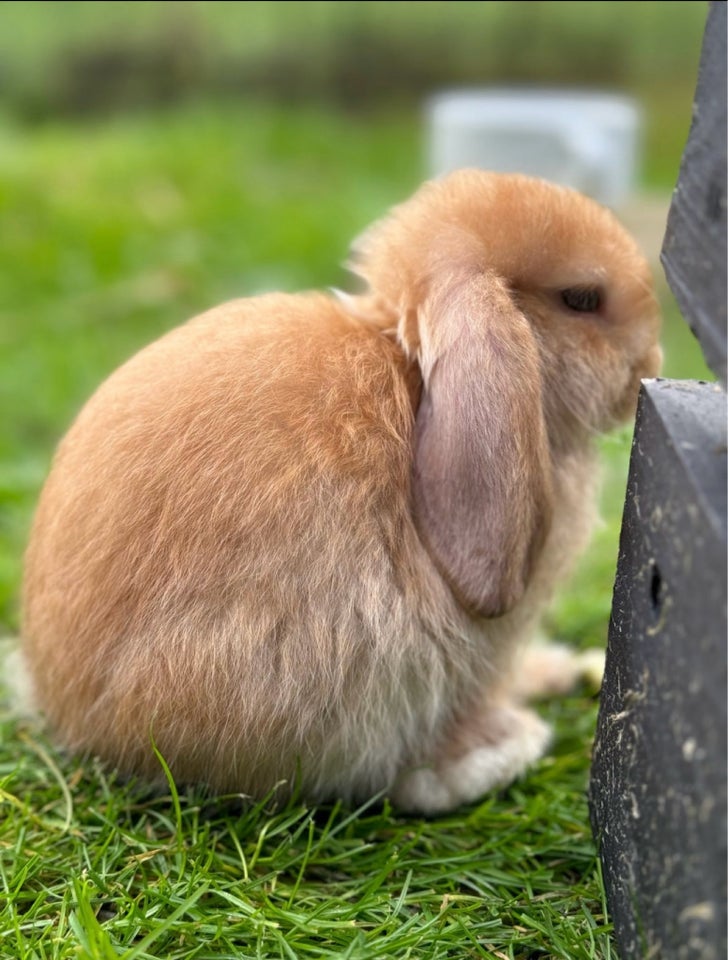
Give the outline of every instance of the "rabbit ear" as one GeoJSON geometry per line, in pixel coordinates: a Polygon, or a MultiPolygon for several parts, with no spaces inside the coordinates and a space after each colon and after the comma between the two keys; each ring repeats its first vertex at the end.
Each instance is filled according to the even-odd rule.
{"type": "Polygon", "coordinates": [[[499,280],[482,275],[453,279],[426,300],[419,312],[419,355],[424,387],[416,418],[413,487],[415,516],[421,538],[458,598],[481,616],[496,617],[510,610],[524,592],[533,561],[549,527],[551,508],[550,461],[541,395],[541,380],[537,347],[529,325],[499,280]]]}

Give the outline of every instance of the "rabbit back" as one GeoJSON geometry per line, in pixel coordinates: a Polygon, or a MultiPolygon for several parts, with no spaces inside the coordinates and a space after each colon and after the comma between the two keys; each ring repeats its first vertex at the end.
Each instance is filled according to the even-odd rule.
{"type": "Polygon", "coordinates": [[[419,544],[408,508],[413,409],[419,385],[401,351],[377,324],[356,322],[327,296],[271,296],[224,305],[172,332],[118,369],[90,400],[61,444],[39,506],[26,560],[23,637],[40,704],[67,745],[94,751],[124,769],[152,777],[158,770],[150,745],[152,736],[178,777],[258,794],[302,767],[312,793],[321,785],[342,795],[383,787],[404,755],[412,756],[443,719],[446,657],[438,642],[422,644],[428,620],[459,619],[457,611],[419,544]]]}

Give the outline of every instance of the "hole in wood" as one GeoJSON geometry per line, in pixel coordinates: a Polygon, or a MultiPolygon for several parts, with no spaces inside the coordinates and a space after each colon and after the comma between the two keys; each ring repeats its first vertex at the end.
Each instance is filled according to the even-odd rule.
{"type": "Polygon", "coordinates": [[[653,561],[651,570],[650,589],[650,596],[653,610],[655,614],[658,614],[662,606],[665,591],[664,584],[660,570],[657,564],[653,561]]]}

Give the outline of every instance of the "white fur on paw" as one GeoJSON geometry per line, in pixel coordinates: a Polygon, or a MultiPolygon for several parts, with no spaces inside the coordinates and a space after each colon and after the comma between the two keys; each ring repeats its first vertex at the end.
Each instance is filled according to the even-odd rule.
{"type": "Polygon", "coordinates": [[[505,715],[508,719],[509,733],[501,742],[476,748],[454,761],[434,767],[430,766],[411,769],[400,774],[390,794],[393,805],[406,812],[433,815],[444,813],[478,799],[490,790],[510,783],[541,757],[549,745],[552,733],[549,727],[534,711],[508,708],[505,715]]]}
{"type": "Polygon", "coordinates": [[[601,688],[605,670],[606,655],[605,651],[599,648],[590,648],[577,655],[577,660],[579,668],[579,676],[592,690],[597,691],[601,688]]]}
{"type": "Polygon", "coordinates": [[[12,713],[16,718],[29,719],[36,716],[37,710],[35,705],[32,684],[22,651],[18,648],[15,641],[6,641],[4,637],[0,642],[0,673],[12,713]]]}
{"type": "Polygon", "coordinates": [[[566,694],[574,688],[578,682],[584,680],[592,689],[599,690],[604,670],[605,653],[596,647],[580,653],[563,644],[537,642],[525,650],[520,664],[515,675],[513,693],[523,699],[533,699],[566,694]]]}
{"type": "Polygon", "coordinates": [[[390,795],[393,804],[402,811],[429,815],[447,812],[457,806],[457,799],[453,798],[448,788],[436,771],[431,767],[422,767],[405,771],[399,777],[390,795]]]}
{"type": "Polygon", "coordinates": [[[508,785],[543,755],[551,740],[551,729],[537,714],[530,711],[522,710],[513,713],[520,723],[513,735],[496,744],[476,748],[457,761],[443,768],[442,779],[458,803],[472,802],[492,789],[508,785]]]}

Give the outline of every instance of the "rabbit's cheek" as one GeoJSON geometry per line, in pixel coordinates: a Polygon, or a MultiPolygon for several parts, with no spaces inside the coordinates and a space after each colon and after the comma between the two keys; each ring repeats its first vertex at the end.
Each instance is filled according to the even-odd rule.
{"type": "Polygon", "coordinates": [[[617,422],[622,423],[629,421],[635,415],[640,387],[642,379],[651,375],[652,366],[643,361],[632,366],[629,372],[628,385],[619,398],[617,402],[614,416],[617,422]]]}
{"type": "Polygon", "coordinates": [[[663,349],[656,343],[649,351],[644,360],[640,379],[651,378],[658,376],[662,368],[663,358],[663,349]]]}
{"type": "Polygon", "coordinates": [[[635,399],[635,404],[642,380],[652,378],[658,375],[662,366],[663,353],[662,349],[659,345],[655,344],[641,359],[634,364],[631,371],[631,390],[635,399]]]}

